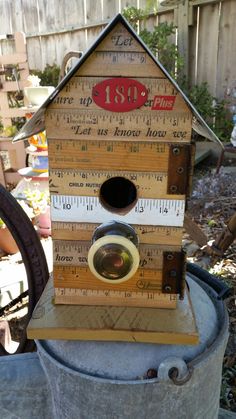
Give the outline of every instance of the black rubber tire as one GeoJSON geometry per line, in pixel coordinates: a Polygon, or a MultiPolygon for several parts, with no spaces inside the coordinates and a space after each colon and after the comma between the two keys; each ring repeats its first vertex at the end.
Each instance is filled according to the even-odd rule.
{"type": "MultiPolygon", "coordinates": [[[[49,278],[49,273],[45,254],[39,238],[30,220],[22,208],[14,197],[0,184],[0,216],[8,227],[18,246],[21,253],[26,272],[28,284],[29,298],[27,320],[27,324],[31,317],[34,308],[49,278]]],[[[21,340],[15,353],[20,353],[33,351],[35,347],[35,344],[33,340],[28,340],[26,334],[26,330],[24,330],[21,340]]],[[[0,346],[0,355],[10,355],[1,344],[0,346]]]]}

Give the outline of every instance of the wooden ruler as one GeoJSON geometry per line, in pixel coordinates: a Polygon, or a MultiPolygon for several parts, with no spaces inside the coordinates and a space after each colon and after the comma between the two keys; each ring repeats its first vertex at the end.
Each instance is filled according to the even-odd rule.
{"type": "Polygon", "coordinates": [[[161,291],[162,281],[162,270],[142,269],[138,269],[131,279],[125,282],[116,284],[105,283],[96,278],[91,272],[88,267],[78,266],[72,266],[54,265],[54,283],[56,287],[78,288],[82,289],[87,288],[95,290],[99,289],[120,290],[128,290],[134,292],[143,291],[141,292],[156,291],[156,292],[161,291]]]}
{"type": "Polygon", "coordinates": [[[52,221],[69,222],[80,222],[91,223],[95,221],[98,223],[108,222],[112,220],[119,221],[124,221],[130,224],[156,225],[163,226],[171,226],[182,227],[184,218],[185,200],[158,199],[138,199],[136,204],[127,214],[123,215],[115,213],[112,213],[104,208],[100,203],[98,197],[63,195],[51,195],[51,217],[52,221]]]}
{"type": "Polygon", "coordinates": [[[166,195],[167,187],[167,180],[168,176],[167,173],[139,172],[117,171],[93,171],[73,169],[51,169],[50,172],[49,185],[51,194],[61,194],[91,196],[98,196],[101,185],[107,180],[113,177],[122,177],[129,180],[134,183],[137,190],[138,195],[144,198],[159,198],[166,195]]]}
{"type": "Polygon", "coordinates": [[[52,140],[49,140],[49,153],[50,169],[57,169],[62,168],[86,170],[111,170],[117,170],[130,171],[140,171],[160,172],[167,171],[169,159],[169,146],[166,144],[153,142],[115,141],[114,140],[106,141],[102,140],[90,141],[78,139],[74,140],[63,139],[52,140]]]}
{"type": "MultiPolygon", "coordinates": [[[[103,81],[108,79],[109,77],[105,76],[101,77],[90,77],[75,75],[67,82],[65,89],[62,90],[57,97],[52,103],[51,108],[56,108],[61,107],[62,104],[67,106],[67,107],[79,109],[90,108],[96,108],[95,103],[91,100],[89,100],[92,94],[92,90],[95,86],[103,81]]],[[[145,86],[148,91],[148,98],[149,102],[146,103],[142,111],[146,111],[150,110],[153,105],[153,99],[155,95],[177,96],[178,92],[174,85],[167,79],[163,77],[162,78],[150,77],[132,77],[132,80],[137,80],[145,86]]],[[[116,58],[119,55],[121,59],[121,54],[116,54],[116,58]]],[[[139,59],[137,55],[135,59],[139,59]]],[[[105,54],[107,57],[110,54],[105,54]]],[[[125,54],[122,54],[123,59],[125,54]]],[[[103,54],[102,53],[104,59],[104,54],[103,54]]],[[[98,55],[100,54],[98,51],[98,55]]]]}
{"type": "Polygon", "coordinates": [[[99,64],[104,64],[109,65],[120,64],[125,65],[123,64],[134,65],[144,65],[145,67],[147,60],[147,53],[145,52],[131,51],[114,51],[110,50],[106,51],[102,51],[96,50],[94,53],[95,59],[99,61],[99,64]]]}
{"type": "Polygon", "coordinates": [[[117,306],[130,306],[149,307],[172,308],[176,308],[177,300],[176,294],[164,294],[161,292],[162,280],[162,271],[158,270],[140,269],[136,273],[130,280],[122,284],[104,284],[92,275],[88,268],[73,266],[60,266],[54,265],[54,272],[55,303],[62,304],[108,305],[117,306]]]}
{"type": "MultiPolygon", "coordinates": [[[[139,238],[140,243],[152,244],[159,245],[166,245],[181,246],[182,236],[182,227],[174,227],[142,225],[135,225],[135,230],[139,238]]],[[[90,223],[58,222],[54,221],[52,224],[52,235],[54,240],[76,240],[91,241],[95,229],[100,224],[94,223],[90,223]]]]}
{"type": "Polygon", "coordinates": [[[139,109],[124,115],[124,113],[114,113],[99,109],[75,109],[71,108],[61,109],[50,109],[46,111],[47,117],[47,133],[48,139],[54,138],[59,139],[63,138],[68,139],[82,139],[87,141],[102,139],[116,140],[141,141],[145,140],[145,142],[152,141],[158,142],[163,141],[185,142],[189,143],[191,140],[191,125],[192,123],[190,115],[183,112],[174,112],[169,113],[165,111],[156,112],[150,111],[143,112],[139,109]]]}
{"type": "MultiPolygon", "coordinates": [[[[53,260],[55,265],[70,266],[87,266],[88,262],[87,258],[88,252],[91,246],[91,242],[75,241],[53,240],[53,260]]],[[[150,245],[144,244],[140,244],[139,248],[140,260],[140,268],[147,269],[162,269],[163,259],[163,251],[166,250],[175,252],[181,249],[175,246],[170,246],[163,248],[163,246],[150,245]]]]}
{"type": "Polygon", "coordinates": [[[167,308],[172,309],[176,308],[177,300],[177,296],[175,295],[163,294],[159,292],[132,292],[128,290],[121,290],[117,291],[113,290],[94,290],[86,288],[82,289],[70,288],[60,288],[56,287],[54,297],[55,303],[62,304],[105,305],[119,306],[150,307],[167,308]]]}

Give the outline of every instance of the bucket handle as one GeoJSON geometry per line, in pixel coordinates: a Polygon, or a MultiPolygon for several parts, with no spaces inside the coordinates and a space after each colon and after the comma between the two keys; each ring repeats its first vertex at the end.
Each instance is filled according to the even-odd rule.
{"type": "Polygon", "coordinates": [[[185,384],[191,379],[193,372],[193,367],[187,364],[183,359],[173,356],[172,357],[168,357],[161,362],[158,368],[158,377],[159,381],[168,382],[172,381],[175,385],[181,386],[185,384]]]}
{"type": "Polygon", "coordinates": [[[233,288],[228,287],[226,284],[217,277],[211,274],[202,268],[195,264],[191,263],[188,262],[186,268],[187,266],[187,272],[197,277],[202,281],[206,283],[209,286],[214,289],[214,291],[218,294],[217,297],[218,300],[227,298],[232,295],[233,295],[233,288]]]}
{"type": "Polygon", "coordinates": [[[193,367],[188,365],[188,373],[183,378],[179,378],[179,370],[175,367],[169,371],[169,376],[175,385],[181,386],[188,382],[191,378],[193,374],[193,367]]]}

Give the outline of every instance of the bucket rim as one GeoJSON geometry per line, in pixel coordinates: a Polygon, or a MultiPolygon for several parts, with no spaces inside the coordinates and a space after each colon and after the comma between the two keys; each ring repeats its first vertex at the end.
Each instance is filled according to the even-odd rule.
{"type": "MultiPolygon", "coordinates": [[[[215,307],[217,307],[216,311],[219,325],[219,330],[215,339],[198,355],[190,361],[186,363],[188,367],[195,368],[199,364],[209,357],[213,356],[214,352],[220,345],[225,342],[227,335],[227,341],[229,336],[228,328],[229,320],[227,311],[223,300],[219,300],[216,291],[196,276],[188,272],[188,276],[202,287],[212,301],[215,307]]],[[[152,383],[161,384],[161,382],[157,377],[152,379],[144,378],[128,380],[126,379],[117,379],[104,377],[94,374],[86,373],[61,363],[55,354],[53,354],[50,348],[45,348],[45,340],[35,340],[39,354],[42,353],[42,356],[48,359],[58,367],[61,370],[67,371],[68,373],[100,383],[110,383],[120,385],[129,385],[154,384],[152,383]]],[[[47,373],[46,367],[45,372],[47,373]]]]}

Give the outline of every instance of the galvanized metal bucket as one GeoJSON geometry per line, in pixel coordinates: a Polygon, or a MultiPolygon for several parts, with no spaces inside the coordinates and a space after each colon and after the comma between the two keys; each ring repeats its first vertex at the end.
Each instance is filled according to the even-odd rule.
{"type": "Polygon", "coordinates": [[[226,310],[223,302],[217,298],[217,293],[196,276],[188,274],[186,278],[190,288],[190,292],[200,336],[200,342],[198,346],[164,345],[115,342],[49,341],[37,341],[39,356],[51,388],[54,408],[54,418],[59,419],[143,419],[150,418],[167,419],[173,416],[177,419],[217,419],[218,415],[221,380],[221,373],[223,357],[228,337],[228,319],[226,310]],[[158,374],[156,378],[147,379],[147,373],[148,369],[156,369],[158,374]]]}

